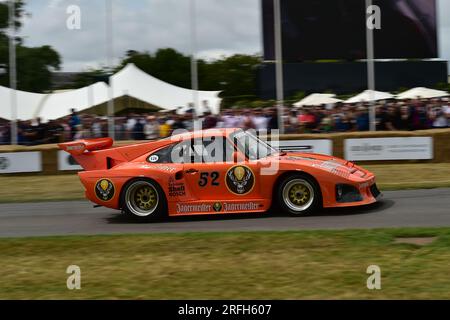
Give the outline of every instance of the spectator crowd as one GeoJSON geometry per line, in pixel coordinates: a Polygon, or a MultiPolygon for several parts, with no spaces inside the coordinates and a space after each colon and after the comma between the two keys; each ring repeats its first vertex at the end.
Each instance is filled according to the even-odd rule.
{"type": "MultiPolygon", "coordinates": [[[[364,103],[358,104],[337,104],[333,106],[318,106],[298,108],[286,107],[283,117],[285,133],[321,133],[363,131],[368,131],[370,126],[369,105],[364,103]]],[[[435,128],[445,128],[450,126],[450,107],[448,99],[437,99],[377,102],[375,106],[376,110],[376,125],[377,131],[388,131],[419,130],[435,128]]],[[[108,136],[108,118],[89,114],[79,114],[72,110],[72,114],[59,120],[53,120],[43,123],[39,118],[32,121],[18,121],[18,142],[22,145],[36,145],[62,142],[85,138],[98,138],[108,136]]],[[[193,113],[188,113],[181,115],[174,113],[130,114],[125,117],[118,117],[114,118],[115,140],[153,140],[170,136],[175,129],[193,130],[193,113]]],[[[256,109],[223,109],[220,115],[206,113],[197,119],[201,124],[203,129],[218,128],[236,128],[266,130],[278,129],[277,107],[256,109]]],[[[0,144],[9,144],[11,131],[9,122],[0,120],[0,144]]]]}

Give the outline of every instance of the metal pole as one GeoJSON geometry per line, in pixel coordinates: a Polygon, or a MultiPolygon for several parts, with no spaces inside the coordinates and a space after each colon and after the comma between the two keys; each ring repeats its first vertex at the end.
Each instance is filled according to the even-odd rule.
{"type": "MultiPolygon", "coordinates": [[[[372,6],[372,0],[366,0],[366,37],[367,59],[367,75],[368,89],[374,91],[375,89],[375,77],[374,54],[374,43],[373,28],[369,28],[367,24],[368,19],[370,14],[368,9],[372,6]]],[[[370,130],[372,131],[376,131],[376,113],[374,100],[370,102],[369,114],[370,130]]]]}
{"type": "Polygon", "coordinates": [[[196,9],[196,0],[190,0],[190,23],[191,61],[191,85],[193,92],[194,115],[193,122],[193,126],[194,130],[200,129],[202,128],[196,128],[198,123],[198,116],[197,112],[200,112],[198,89],[199,91],[198,70],[198,65],[196,57],[197,45],[197,32],[196,9]]]}
{"type": "Polygon", "coordinates": [[[274,0],[274,31],[275,43],[276,77],[276,95],[277,99],[278,119],[279,132],[282,134],[284,133],[284,105],[284,94],[283,71],[283,67],[282,44],[281,9],[280,0],[274,0]]]}
{"type": "Polygon", "coordinates": [[[114,0],[105,0],[106,16],[106,37],[107,59],[107,65],[110,73],[109,77],[108,96],[107,112],[108,120],[108,136],[114,139],[115,135],[114,106],[113,83],[112,79],[113,57],[114,56],[113,49],[113,9],[112,5],[114,0]]]}
{"type": "Polygon", "coordinates": [[[11,125],[10,132],[12,145],[18,145],[17,113],[17,91],[16,93],[17,85],[16,55],[15,34],[15,0],[9,0],[9,33],[10,31],[9,40],[9,65],[10,87],[10,91],[11,125]]]}

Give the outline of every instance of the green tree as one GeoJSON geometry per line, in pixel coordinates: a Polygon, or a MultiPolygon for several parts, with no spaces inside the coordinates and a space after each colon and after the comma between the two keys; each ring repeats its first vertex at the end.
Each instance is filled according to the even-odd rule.
{"type": "Polygon", "coordinates": [[[190,72],[190,58],[170,48],[158,49],[154,55],[148,52],[139,52],[131,50],[127,52],[126,56],[123,60],[119,69],[130,63],[134,63],[139,68],[149,74],[159,79],[180,87],[189,88],[191,83],[190,72]]]}
{"type": "Polygon", "coordinates": [[[261,63],[261,58],[257,56],[237,54],[229,57],[227,57],[207,63],[199,68],[201,72],[199,72],[200,88],[204,90],[222,90],[222,97],[254,96],[256,94],[257,84],[257,68],[261,63]]]}
{"type": "MultiPolygon", "coordinates": [[[[200,59],[198,62],[199,80],[199,90],[222,91],[222,97],[253,96],[256,94],[256,71],[257,67],[261,62],[261,58],[257,56],[237,54],[235,55],[208,62],[200,59]]],[[[133,63],[142,70],[163,81],[185,88],[191,88],[190,57],[170,48],[158,49],[154,54],[147,52],[140,52],[132,50],[128,51],[125,57],[116,71],[122,68],[129,63],[133,63]]]]}
{"type": "MultiPolygon", "coordinates": [[[[60,54],[50,46],[32,47],[23,46],[23,39],[17,36],[16,41],[17,69],[17,86],[20,90],[36,92],[43,92],[51,89],[51,71],[55,70],[59,70],[61,62],[60,54]]],[[[0,3],[0,66],[6,67],[6,73],[0,76],[0,85],[9,86],[9,72],[8,68],[9,64],[9,40],[7,34],[9,19],[8,1],[0,3]]],[[[16,29],[21,27],[21,18],[26,14],[24,9],[25,3],[21,0],[16,0],[15,5],[15,25],[16,29]]]]}

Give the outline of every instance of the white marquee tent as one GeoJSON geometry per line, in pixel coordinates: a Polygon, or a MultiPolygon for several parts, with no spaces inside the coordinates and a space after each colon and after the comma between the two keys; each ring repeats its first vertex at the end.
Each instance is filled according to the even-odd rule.
{"type": "Polygon", "coordinates": [[[394,96],[390,93],[371,90],[366,90],[361,93],[345,101],[345,103],[356,103],[372,101],[385,100],[394,98],[394,96]]]}
{"type": "MultiPolygon", "coordinates": [[[[21,120],[28,120],[37,117],[47,120],[60,118],[70,114],[70,109],[75,108],[78,112],[108,102],[108,85],[103,82],[99,82],[87,87],[58,93],[42,94],[16,91],[17,103],[17,118],[21,120]]],[[[178,87],[162,81],[142,71],[133,64],[129,64],[110,78],[110,82],[114,99],[124,96],[128,96],[160,108],[164,110],[175,110],[181,106],[186,106],[194,101],[194,90],[178,87]]],[[[205,101],[212,113],[219,113],[221,100],[218,96],[221,91],[198,91],[199,113],[204,112],[205,101]]],[[[11,119],[11,89],[0,86],[0,100],[2,104],[0,108],[0,118],[11,119]]]]}
{"type": "Polygon", "coordinates": [[[420,98],[427,99],[445,97],[450,95],[445,91],[438,90],[426,88],[424,87],[417,87],[412,89],[411,89],[401,93],[397,95],[397,99],[413,99],[420,98]]]}
{"type": "Polygon", "coordinates": [[[317,106],[327,104],[334,104],[340,102],[342,102],[342,100],[335,98],[335,94],[330,94],[314,93],[309,95],[301,100],[295,103],[294,102],[294,106],[298,108],[304,106],[317,106]]]}

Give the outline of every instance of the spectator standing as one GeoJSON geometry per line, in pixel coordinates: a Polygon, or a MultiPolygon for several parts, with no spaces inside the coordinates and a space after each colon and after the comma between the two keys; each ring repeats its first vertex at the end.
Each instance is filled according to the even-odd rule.
{"type": "Polygon", "coordinates": [[[356,115],[356,127],[357,131],[368,131],[369,129],[369,116],[366,108],[362,106],[360,107],[358,107],[356,115]]]}
{"type": "Polygon", "coordinates": [[[306,133],[310,133],[316,126],[316,118],[313,113],[311,109],[305,109],[307,110],[302,110],[298,118],[299,118],[299,123],[306,133]]]}
{"type": "Polygon", "coordinates": [[[81,126],[81,120],[77,113],[75,109],[73,109],[75,108],[71,109],[71,115],[69,120],[69,124],[71,131],[71,139],[73,140],[77,132],[77,128],[80,124],[81,126]]]}
{"type": "Polygon", "coordinates": [[[49,121],[48,126],[46,133],[46,139],[48,143],[59,143],[64,142],[64,127],[56,120],[53,120],[49,121]]]}
{"type": "Polygon", "coordinates": [[[257,109],[254,114],[253,120],[256,130],[267,130],[268,128],[268,123],[270,119],[266,116],[263,113],[261,109],[257,109]]]}
{"type": "Polygon", "coordinates": [[[165,138],[170,136],[171,132],[171,127],[169,121],[170,120],[168,120],[164,118],[163,117],[162,122],[159,127],[159,134],[160,138],[165,138]]]}
{"type": "Polygon", "coordinates": [[[132,130],[133,133],[132,136],[134,140],[145,140],[144,129],[144,120],[142,119],[137,119],[134,126],[132,130]]]}
{"type": "Polygon", "coordinates": [[[92,135],[93,138],[101,138],[103,135],[102,131],[102,126],[101,119],[97,118],[95,118],[93,123],[91,127],[92,135]]]}
{"type": "Polygon", "coordinates": [[[285,133],[291,133],[291,134],[300,132],[299,131],[299,121],[298,119],[296,110],[291,110],[288,115],[287,117],[285,133]]]}
{"type": "Polygon", "coordinates": [[[269,118],[268,123],[268,130],[277,130],[279,129],[278,118],[277,108],[272,108],[268,110],[268,112],[269,116],[267,117],[269,118]]]}
{"type": "Polygon", "coordinates": [[[155,140],[159,138],[159,123],[156,118],[156,117],[152,115],[147,117],[147,121],[144,127],[144,131],[146,139],[149,140],[155,140]]]}

